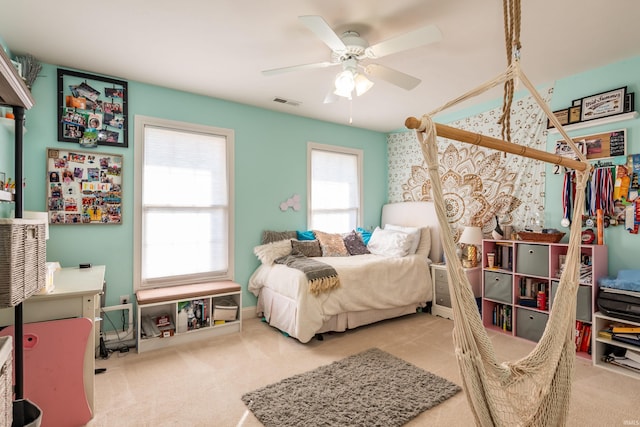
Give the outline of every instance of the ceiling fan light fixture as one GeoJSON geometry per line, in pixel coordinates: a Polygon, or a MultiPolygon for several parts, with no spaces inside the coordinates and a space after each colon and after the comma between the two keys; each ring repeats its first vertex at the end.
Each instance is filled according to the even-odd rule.
{"type": "Polygon", "coordinates": [[[355,78],[355,88],[357,96],[360,96],[367,92],[372,86],[373,88],[374,83],[367,78],[367,77],[360,73],[358,73],[355,78]]]}
{"type": "Polygon", "coordinates": [[[334,84],[336,89],[334,93],[339,96],[350,98],[351,94],[354,89],[356,85],[353,70],[347,69],[337,74],[334,84]]]}

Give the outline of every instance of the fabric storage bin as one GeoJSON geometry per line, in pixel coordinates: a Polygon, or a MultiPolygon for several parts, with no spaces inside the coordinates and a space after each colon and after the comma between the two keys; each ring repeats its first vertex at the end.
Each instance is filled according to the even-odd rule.
{"type": "Polygon", "coordinates": [[[545,329],[548,318],[548,314],[531,310],[523,309],[518,309],[516,319],[516,336],[537,342],[541,337],[545,329]]]}
{"type": "Polygon", "coordinates": [[[542,277],[549,277],[549,245],[523,244],[517,245],[516,264],[516,273],[524,275],[530,275],[542,277]]]}
{"type": "Polygon", "coordinates": [[[512,303],[512,294],[513,290],[512,283],[512,275],[503,273],[488,271],[484,271],[484,297],[490,299],[510,304],[512,303]]]}
{"type": "Polygon", "coordinates": [[[0,308],[12,307],[20,303],[43,288],[46,283],[46,242],[45,235],[46,225],[43,220],[15,219],[0,219],[0,308]]]}
{"type": "MultiPolygon", "coordinates": [[[[580,285],[577,292],[576,313],[576,320],[584,321],[590,323],[592,320],[592,300],[591,296],[592,292],[592,286],[580,285]]],[[[559,285],[559,281],[552,281],[551,286],[551,296],[550,307],[552,310],[553,303],[559,285]]]]}
{"type": "Polygon", "coordinates": [[[237,319],[238,306],[234,299],[230,297],[226,298],[214,298],[213,309],[213,314],[212,316],[214,321],[219,320],[229,321],[233,321],[237,319]]]}

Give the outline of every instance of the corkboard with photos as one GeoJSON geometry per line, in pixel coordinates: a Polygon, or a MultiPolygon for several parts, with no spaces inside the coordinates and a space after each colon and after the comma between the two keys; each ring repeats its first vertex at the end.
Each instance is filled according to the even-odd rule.
{"type": "Polygon", "coordinates": [[[76,142],[87,148],[99,145],[128,147],[128,90],[126,81],[62,69],[57,69],[58,87],[58,140],[65,142],[76,142]]]}
{"type": "Polygon", "coordinates": [[[55,148],[47,148],[47,207],[50,224],[122,224],[122,176],[123,156],[109,153],[100,153],[92,151],[68,150],[62,150],[55,148]]]}

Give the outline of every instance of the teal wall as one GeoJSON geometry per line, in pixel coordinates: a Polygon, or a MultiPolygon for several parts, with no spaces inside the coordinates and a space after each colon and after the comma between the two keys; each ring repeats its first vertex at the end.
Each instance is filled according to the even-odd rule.
{"type": "MultiPolygon", "coordinates": [[[[120,295],[133,294],[133,257],[134,143],[133,119],[136,114],[227,128],[235,130],[235,279],[244,287],[243,306],[255,305],[255,297],[246,291],[248,279],[259,263],[252,250],[258,243],[263,229],[290,230],[306,228],[306,153],[308,141],[364,150],[364,225],[379,225],[381,207],[387,200],[387,157],[386,134],[314,120],[136,82],[129,80],[129,148],[98,146],[94,151],[123,154],[123,225],[55,225],[50,227],[50,238],[47,242],[47,261],[60,261],[62,267],[75,266],[82,262],[106,265],[107,305],[117,304],[120,295]],[[301,195],[302,207],[300,211],[279,211],[279,204],[294,194],[301,195]]],[[[33,90],[36,106],[27,112],[25,143],[25,210],[45,211],[46,174],[45,147],[57,147],[67,150],[81,147],[75,144],[57,141],[57,104],[56,66],[44,64],[41,76],[34,85],[33,90]]],[[[12,144],[12,136],[0,129],[0,171],[4,167],[7,147],[12,144]]]]}
{"type": "MultiPolygon", "coordinates": [[[[555,85],[551,106],[553,111],[569,107],[574,99],[626,86],[628,92],[636,93],[635,109],[638,110],[640,95],[640,56],[639,56],[568,77],[557,81],[555,85]]],[[[609,260],[609,274],[615,276],[620,269],[638,269],[638,251],[640,247],[640,235],[632,235],[620,226],[606,228],[604,232],[604,242],[608,246],[609,260]]],[[[547,165],[545,226],[561,229],[560,224],[562,217],[562,196],[563,174],[553,175],[553,166],[547,165]]],[[[640,154],[640,119],[636,118],[631,120],[586,128],[568,132],[569,136],[574,137],[611,131],[621,129],[627,129],[627,154],[640,154]]],[[[562,138],[557,134],[550,134],[547,140],[547,151],[554,150],[556,141],[562,138]]],[[[622,156],[611,159],[617,164],[625,163],[627,157],[622,156]]]]}

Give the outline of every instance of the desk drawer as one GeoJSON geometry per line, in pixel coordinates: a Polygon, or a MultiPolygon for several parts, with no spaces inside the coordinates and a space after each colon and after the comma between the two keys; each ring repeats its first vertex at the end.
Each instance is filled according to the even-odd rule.
{"type": "Polygon", "coordinates": [[[485,283],[484,294],[485,298],[510,304],[512,303],[512,278],[511,274],[499,273],[500,272],[484,271],[484,285],[485,283]]]}
{"type": "Polygon", "coordinates": [[[518,309],[516,319],[516,336],[537,342],[541,337],[545,329],[548,318],[548,314],[525,309],[518,309]]]}
{"type": "Polygon", "coordinates": [[[517,244],[516,271],[518,274],[538,276],[541,277],[549,277],[549,246],[532,244],[517,244]]]}

